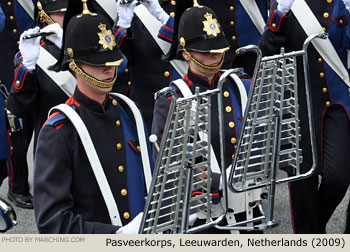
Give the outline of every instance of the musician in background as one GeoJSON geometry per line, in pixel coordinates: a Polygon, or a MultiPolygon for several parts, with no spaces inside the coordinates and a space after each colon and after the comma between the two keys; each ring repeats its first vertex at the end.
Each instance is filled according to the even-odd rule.
{"type": "MultiPolygon", "coordinates": [[[[118,8],[118,20],[116,20],[115,33],[118,45],[129,60],[129,64],[126,70],[125,76],[129,75],[129,79],[125,80],[129,87],[129,97],[135,101],[142,109],[148,130],[150,131],[153,117],[154,99],[154,93],[164,87],[172,81],[182,77],[170,62],[166,62],[161,60],[163,53],[155,39],[148,31],[145,25],[154,26],[158,26],[153,21],[134,13],[134,9],[138,8],[136,1],[119,0],[117,4],[118,8]],[[121,2],[132,2],[128,4],[121,4],[121,2]]],[[[236,49],[242,46],[253,44],[257,44],[261,35],[239,0],[200,0],[199,3],[214,10],[217,15],[228,40],[230,48],[226,53],[223,65],[223,69],[228,69],[232,67],[243,67],[248,74],[252,75],[255,64],[256,56],[252,53],[247,53],[241,56],[237,57],[235,53],[236,49]]],[[[176,11],[181,1],[175,0],[148,0],[141,2],[155,18],[161,22],[163,27],[158,37],[170,43],[172,42],[172,33],[171,29],[174,19],[176,11]]],[[[267,17],[267,0],[256,0],[257,10],[254,15],[260,17],[265,21],[267,17]]]]}
{"type": "MultiPolygon", "coordinates": [[[[314,47],[310,46],[308,52],[308,58],[314,122],[318,157],[316,174],[309,178],[290,183],[290,194],[294,233],[325,233],[327,223],[336,208],[343,198],[348,188],[350,181],[350,125],[349,121],[350,101],[349,87],[344,82],[314,47]],[[319,184],[318,174],[323,178],[319,184]]],[[[290,10],[297,1],[291,0],[277,0],[271,2],[271,16],[269,20],[267,29],[261,38],[260,45],[263,55],[272,55],[280,52],[280,48],[284,47],[286,52],[301,50],[307,36],[294,14],[290,10]]],[[[305,0],[324,31],[328,33],[331,44],[337,53],[334,57],[339,57],[345,68],[347,69],[347,50],[350,46],[349,0],[305,0]]],[[[306,103],[302,64],[298,64],[299,105],[301,132],[301,146],[303,157],[303,161],[301,165],[301,173],[307,172],[312,167],[312,160],[309,130],[306,103]]],[[[309,23],[311,18],[301,22],[309,23]]],[[[302,12],[300,16],[306,16],[302,12]]]]}
{"type": "Polygon", "coordinates": [[[35,150],[38,134],[43,124],[46,120],[49,109],[58,104],[65,102],[69,97],[46,72],[49,65],[39,66],[37,63],[39,58],[41,46],[51,54],[54,58],[58,58],[62,44],[62,37],[63,31],[62,29],[64,16],[67,9],[68,0],[59,0],[55,1],[47,0],[39,0],[35,9],[35,18],[37,23],[36,27],[27,30],[21,34],[19,46],[20,52],[16,54],[14,61],[15,63],[14,81],[10,91],[7,103],[7,107],[12,113],[18,117],[22,117],[26,115],[31,115],[34,119],[35,134],[34,137],[34,150],[35,150]],[[53,33],[47,36],[38,36],[27,39],[24,38],[39,32],[53,33]]]}
{"type": "MultiPolygon", "coordinates": [[[[10,155],[7,160],[6,169],[8,173],[8,197],[17,207],[33,209],[32,196],[29,191],[28,174],[27,153],[32,136],[33,130],[33,120],[30,115],[23,118],[22,129],[15,132],[7,131],[6,143],[9,145],[10,151],[10,155]]],[[[7,91],[9,91],[13,83],[14,75],[14,69],[13,58],[18,50],[19,36],[23,31],[34,26],[34,23],[31,17],[17,0],[0,0],[1,6],[6,18],[5,22],[5,26],[3,30],[0,34],[0,79],[2,84],[6,86],[7,91]]],[[[27,3],[30,4],[37,1],[35,0],[32,1],[28,0],[27,3]]]]}
{"type": "MultiPolygon", "coordinates": [[[[35,159],[34,176],[34,192],[35,214],[38,228],[40,233],[117,233],[125,234],[138,232],[144,206],[147,193],[143,168],[145,164],[141,158],[139,142],[140,138],[137,133],[135,122],[134,118],[135,112],[121,99],[114,95],[109,94],[117,78],[117,69],[123,61],[123,56],[115,42],[110,25],[105,17],[100,14],[91,14],[88,8],[77,1],[69,1],[63,29],[66,35],[59,59],[54,68],[61,71],[70,70],[74,71],[77,79],[77,85],[73,94],[66,102],[77,114],[82,120],[88,131],[102,167],[101,172],[95,175],[93,169],[94,163],[90,163],[88,156],[93,150],[86,152],[77,131],[70,120],[64,113],[56,112],[52,114],[41,129],[38,140],[35,159]],[[123,227],[112,224],[111,213],[107,207],[111,200],[115,200],[120,214],[116,215],[123,227]],[[113,198],[106,202],[102,194],[106,188],[97,182],[97,178],[103,177],[105,175],[113,198]]],[[[145,141],[149,148],[149,142],[145,141]]]]}
{"type": "MultiPolygon", "coordinates": [[[[4,104],[2,94],[0,94],[0,187],[1,185],[3,180],[7,177],[6,160],[9,156],[9,149],[7,137],[7,129],[5,112],[4,108],[4,104]]],[[[0,33],[3,29],[5,24],[5,17],[0,4],[0,33]]]]}
{"type": "MultiPolygon", "coordinates": [[[[216,88],[221,75],[220,70],[230,46],[218,21],[218,18],[214,11],[208,7],[199,5],[195,2],[194,6],[190,9],[192,2],[187,0],[181,9],[177,9],[175,18],[173,43],[172,44],[169,53],[165,56],[166,60],[179,59],[187,61],[189,64],[188,73],[182,78],[193,94],[196,87],[199,87],[200,92],[216,88]]],[[[225,147],[225,166],[228,167],[231,165],[236,144],[243,118],[242,107],[242,103],[246,102],[243,97],[247,96],[246,91],[249,90],[250,82],[250,77],[246,74],[242,72],[239,77],[241,81],[239,84],[234,82],[231,78],[228,78],[222,88],[224,113],[225,147]],[[240,93],[238,86],[240,83],[243,87],[244,93],[240,93]]],[[[152,134],[156,134],[159,145],[163,132],[171,101],[170,93],[158,98],[155,104],[152,128],[152,134]]],[[[219,164],[220,162],[220,148],[219,123],[217,119],[217,97],[213,96],[211,105],[212,113],[211,129],[212,145],[219,164]]],[[[212,193],[219,192],[220,174],[213,173],[212,188],[212,193]]],[[[238,213],[234,212],[233,217],[238,221],[244,220],[246,216],[244,212],[238,213]]],[[[205,233],[226,233],[230,231],[223,231],[212,228],[212,229],[202,231],[205,233]]],[[[181,91],[175,86],[171,86],[180,98],[182,96],[181,91]]],[[[200,224],[203,221],[198,219],[194,225],[200,224]]],[[[154,159],[158,154],[154,152],[154,159]]]]}

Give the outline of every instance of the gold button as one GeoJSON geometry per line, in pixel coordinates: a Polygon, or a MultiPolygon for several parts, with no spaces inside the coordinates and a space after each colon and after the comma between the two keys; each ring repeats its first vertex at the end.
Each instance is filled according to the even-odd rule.
{"type": "Polygon", "coordinates": [[[118,103],[117,102],[114,98],[112,101],[112,104],[115,106],[117,106],[118,103]]]}
{"type": "Polygon", "coordinates": [[[225,96],[223,97],[227,97],[225,98],[229,97],[229,92],[228,91],[224,91],[223,95],[225,96]]]}
{"type": "Polygon", "coordinates": [[[324,18],[328,18],[329,17],[329,13],[325,12],[323,15],[324,18]]]}
{"type": "Polygon", "coordinates": [[[237,142],[237,139],[233,137],[231,139],[231,143],[234,144],[237,142]]]}
{"type": "Polygon", "coordinates": [[[18,79],[16,82],[16,86],[19,86],[20,85],[20,81],[18,79]]]}
{"type": "Polygon", "coordinates": [[[230,6],[229,9],[230,11],[234,11],[235,7],[234,9],[234,6],[230,6]]]}
{"type": "Polygon", "coordinates": [[[331,106],[331,102],[330,101],[326,101],[326,107],[330,107],[331,106]]]}
{"type": "Polygon", "coordinates": [[[140,153],[141,149],[140,146],[137,146],[136,150],[137,148],[137,152],[138,150],[140,153]]]}
{"type": "Polygon", "coordinates": [[[170,16],[174,17],[175,15],[175,13],[174,12],[170,12],[170,16]]]}
{"type": "Polygon", "coordinates": [[[274,22],[272,25],[272,28],[276,28],[276,24],[274,22]]]}
{"type": "Polygon", "coordinates": [[[7,5],[10,6],[12,5],[12,2],[8,1],[10,2],[7,2],[7,5]]]}
{"type": "Polygon", "coordinates": [[[230,106],[226,106],[225,110],[227,111],[225,112],[229,112],[228,113],[232,111],[232,108],[230,106]]]}
{"type": "Polygon", "coordinates": [[[14,149],[12,145],[10,148],[12,151],[14,149]]]}
{"type": "Polygon", "coordinates": [[[120,143],[119,142],[116,146],[116,147],[118,150],[122,149],[122,144],[120,143]]]}
{"type": "Polygon", "coordinates": [[[327,4],[328,2],[329,4],[333,2],[333,0],[327,0],[327,4]]]}
{"type": "Polygon", "coordinates": [[[318,63],[322,63],[323,61],[323,60],[320,56],[317,60],[318,63]]]}
{"type": "Polygon", "coordinates": [[[234,154],[232,154],[232,161],[234,158],[234,154]]]}
{"type": "Polygon", "coordinates": [[[127,73],[129,72],[129,69],[127,68],[125,68],[124,72],[127,73]]]}
{"type": "Polygon", "coordinates": [[[128,81],[127,85],[128,83],[128,86],[131,86],[131,81],[128,81]]]}
{"type": "Polygon", "coordinates": [[[130,217],[130,216],[129,212],[124,212],[123,215],[124,219],[129,219],[130,217]]]}
{"type": "Polygon", "coordinates": [[[327,93],[328,89],[327,91],[327,88],[322,88],[322,92],[325,93],[327,93]]]}
{"type": "Polygon", "coordinates": [[[126,189],[122,189],[121,191],[121,195],[124,196],[126,196],[128,192],[127,191],[126,189]]]}
{"type": "Polygon", "coordinates": [[[11,16],[9,17],[12,22],[14,20],[14,16],[11,16]]]}
{"type": "Polygon", "coordinates": [[[234,26],[235,22],[234,21],[230,21],[230,25],[233,26],[234,26]]]}
{"type": "Polygon", "coordinates": [[[20,41],[15,42],[17,43],[18,46],[20,43],[20,41]]]}
{"type": "Polygon", "coordinates": [[[121,121],[119,120],[116,121],[116,125],[118,128],[121,124],[121,121]]]}
{"type": "Polygon", "coordinates": [[[235,123],[233,122],[229,122],[229,124],[228,124],[230,128],[234,128],[235,127],[235,123]]]}
{"type": "Polygon", "coordinates": [[[12,135],[10,131],[8,134],[10,137],[12,135]]]}
{"type": "Polygon", "coordinates": [[[327,29],[326,27],[322,27],[323,31],[325,31],[326,33],[327,29]]]}
{"type": "Polygon", "coordinates": [[[232,36],[232,40],[235,41],[236,40],[236,36],[232,36]]]}
{"type": "Polygon", "coordinates": [[[322,78],[324,78],[325,74],[322,72],[318,75],[322,78]]]}
{"type": "Polygon", "coordinates": [[[165,71],[164,73],[164,77],[169,77],[170,75],[169,71],[165,71]]]}
{"type": "Polygon", "coordinates": [[[172,5],[176,5],[176,1],[172,0],[171,3],[172,5]]]}
{"type": "Polygon", "coordinates": [[[343,20],[341,18],[339,21],[340,24],[343,24],[343,20]]]}
{"type": "Polygon", "coordinates": [[[118,170],[120,173],[124,172],[124,166],[120,165],[118,166],[118,170]]]}
{"type": "Polygon", "coordinates": [[[17,33],[17,29],[13,29],[13,31],[12,31],[15,35],[17,33]]]}

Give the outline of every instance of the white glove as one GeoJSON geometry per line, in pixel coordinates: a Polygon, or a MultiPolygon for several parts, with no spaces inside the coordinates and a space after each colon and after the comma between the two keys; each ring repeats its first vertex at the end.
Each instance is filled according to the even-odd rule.
{"type": "Polygon", "coordinates": [[[35,69],[37,61],[39,57],[40,53],[40,44],[41,36],[30,39],[23,39],[23,36],[36,33],[39,32],[40,28],[38,26],[32,29],[29,29],[21,34],[20,39],[19,49],[21,53],[23,59],[22,63],[27,69],[31,71],[35,69]]]}
{"type": "Polygon", "coordinates": [[[196,213],[194,214],[189,215],[189,219],[188,226],[192,226],[194,224],[198,217],[196,213]]]}
{"type": "Polygon", "coordinates": [[[117,2],[117,6],[118,20],[117,25],[121,27],[122,28],[126,29],[131,27],[131,23],[134,15],[134,8],[138,2],[136,0],[130,3],[126,4],[120,4],[121,0],[118,0],[117,2]]]}
{"type": "Polygon", "coordinates": [[[278,3],[277,10],[283,13],[287,13],[291,8],[295,0],[276,0],[278,3]]]}
{"type": "Polygon", "coordinates": [[[345,6],[349,13],[350,13],[350,0],[342,0],[345,6]]]}
{"type": "Polygon", "coordinates": [[[116,231],[116,234],[138,234],[138,233],[140,226],[143,215],[142,211],[141,213],[138,214],[131,222],[124,226],[120,228],[116,231]]]}
{"type": "Polygon", "coordinates": [[[59,48],[60,48],[61,50],[62,46],[63,30],[58,23],[54,23],[47,26],[42,29],[41,28],[41,32],[54,32],[55,34],[45,37],[52,42],[59,48]]]}
{"type": "Polygon", "coordinates": [[[168,21],[169,17],[169,16],[163,9],[160,5],[158,0],[147,0],[141,2],[148,10],[153,16],[163,24],[164,24],[168,21]]]}

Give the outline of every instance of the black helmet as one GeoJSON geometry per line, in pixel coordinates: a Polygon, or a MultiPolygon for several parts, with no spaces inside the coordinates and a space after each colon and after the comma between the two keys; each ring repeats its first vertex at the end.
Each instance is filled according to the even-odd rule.
{"type": "Polygon", "coordinates": [[[46,20],[49,24],[54,23],[54,22],[48,14],[55,13],[63,13],[67,12],[68,0],[39,0],[36,7],[35,12],[35,20],[36,18],[38,24],[45,24],[44,20],[46,20]]]}
{"type": "Polygon", "coordinates": [[[106,18],[101,14],[89,12],[88,6],[92,1],[82,0],[71,1],[68,6],[68,11],[64,19],[63,32],[63,44],[60,57],[58,61],[51,69],[57,71],[72,70],[97,86],[104,87],[108,87],[114,84],[101,82],[86,74],[77,64],[78,63],[94,66],[118,66],[122,63],[124,59],[122,54],[116,43],[115,38],[111,30],[111,25],[106,18]]]}
{"type": "Polygon", "coordinates": [[[88,14],[80,15],[71,18],[67,26],[64,30],[65,36],[64,51],[64,55],[62,63],[62,70],[68,70],[68,65],[73,58],[75,62],[96,66],[119,66],[123,57],[116,43],[114,35],[112,33],[110,24],[103,15],[93,13],[93,15],[88,14]]]}
{"type": "Polygon", "coordinates": [[[213,10],[208,7],[199,5],[196,0],[194,0],[193,8],[188,6],[193,2],[190,0],[182,0],[182,4],[177,1],[177,7],[180,6],[175,13],[174,38],[169,53],[163,57],[164,60],[181,59],[181,51],[192,51],[212,53],[225,53],[229,48],[229,44],[219,23],[217,16],[213,10]]]}

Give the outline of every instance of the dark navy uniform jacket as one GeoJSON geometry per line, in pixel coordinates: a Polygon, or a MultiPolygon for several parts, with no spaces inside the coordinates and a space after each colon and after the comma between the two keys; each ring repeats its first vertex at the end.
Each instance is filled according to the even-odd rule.
{"type": "MultiPolygon", "coordinates": [[[[40,233],[114,233],[119,227],[112,225],[109,216],[106,206],[81,141],[75,128],[65,115],[57,112],[51,115],[41,130],[39,135],[36,152],[34,175],[34,200],[36,221],[40,233]]],[[[121,101],[108,95],[103,105],[87,97],[76,88],[75,93],[66,103],[74,108],[85,124],[89,132],[118,208],[123,226],[128,223],[140,212],[143,211],[146,193],[141,157],[138,146],[138,140],[135,123],[127,106],[121,101]]]]}
{"type": "MultiPolygon", "coordinates": [[[[228,167],[232,162],[236,144],[238,142],[238,138],[243,120],[241,105],[241,100],[239,92],[232,79],[228,78],[224,84],[222,90],[223,97],[225,145],[225,166],[228,167]]],[[[154,109],[154,117],[152,127],[152,134],[157,134],[158,143],[160,143],[168,114],[171,101],[171,96],[168,95],[160,96],[156,101],[154,109]]],[[[221,74],[219,73],[216,75],[211,83],[205,78],[195,74],[189,68],[187,75],[185,75],[183,79],[191,89],[192,93],[194,93],[195,87],[199,87],[200,92],[216,88],[221,74]]],[[[219,126],[217,101],[217,97],[215,95],[212,99],[211,108],[212,117],[211,126],[212,146],[218,161],[220,163],[219,126]]],[[[249,90],[250,82],[250,78],[245,74],[240,77],[247,90],[249,90]]],[[[213,188],[218,188],[219,180],[219,176],[213,176],[213,188]]],[[[182,97],[180,90],[177,94],[182,97]]]]}
{"type": "MultiPolygon", "coordinates": [[[[311,89],[315,131],[316,133],[316,144],[318,147],[318,159],[320,164],[321,153],[322,119],[327,108],[333,105],[340,105],[346,110],[348,115],[350,110],[350,90],[346,85],[324,60],[312,45],[310,44],[308,52],[309,69],[310,73],[311,89]]],[[[325,0],[316,1],[312,0],[305,0],[325,31],[329,34],[329,38],[338,54],[345,67],[348,69],[347,62],[347,51],[350,47],[350,31],[349,14],[342,1],[338,0],[329,1],[325,0]]],[[[280,47],[285,47],[285,51],[294,51],[302,49],[302,45],[307,36],[291,11],[286,15],[276,10],[277,3],[272,0],[271,11],[271,17],[268,23],[268,28],[263,35],[261,39],[260,44],[263,54],[268,55],[276,54],[280,52],[280,47]]],[[[308,170],[311,166],[311,153],[308,136],[309,136],[306,108],[306,103],[304,84],[304,75],[301,62],[299,60],[298,75],[300,110],[306,113],[300,113],[301,121],[303,158],[303,166],[308,170]]]]}
{"type": "MultiPolygon", "coordinates": [[[[164,87],[173,80],[181,78],[174,68],[167,62],[160,60],[163,53],[146,28],[135,14],[127,35],[123,29],[117,29],[115,34],[118,45],[126,55],[129,61],[129,67],[125,70],[130,77],[126,81],[130,88],[129,93],[130,98],[138,103],[143,112],[148,129],[150,130],[153,114],[154,98],[154,93],[164,87]]],[[[231,62],[235,54],[235,50],[239,47],[251,44],[257,44],[261,36],[238,0],[201,0],[200,3],[213,9],[217,15],[231,46],[230,51],[226,53],[225,60],[223,68],[227,69],[231,67],[231,62]]],[[[244,67],[246,73],[252,74],[247,70],[255,68],[255,56],[246,54],[245,56],[237,58],[237,64],[233,63],[234,66],[244,67]]],[[[172,42],[173,22],[171,17],[168,22],[160,31],[159,38],[163,39],[169,42],[172,42]]],[[[176,5],[176,0],[170,1],[162,1],[164,10],[172,17],[175,15],[176,5]]],[[[256,0],[262,14],[266,19],[267,13],[266,0],[256,0]]]]}
{"type": "MultiPolygon", "coordinates": [[[[34,147],[36,146],[37,138],[40,130],[47,118],[50,108],[61,103],[63,103],[69,98],[53,80],[37,65],[35,71],[29,71],[22,63],[22,57],[20,53],[17,53],[15,59],[16,68],[15,73],[15,77],[7,102],[7,107],[15,116],[22,117],[26,115],[30,115],[34,116],[35,130],[34,143],[34,147]]],[[[45,40],[45,43],[42,39],[41,46],[44,48],[52,55],[57,59],[61,50],[49,41],[45,40]]]]}
{"type": "MultiPolygon", "coordinates": [[[[22,32],[30,28],[34,27],[34,22],[31,18],[16,0],[0,0],[1,6],[6,18],[4,30],[0,34],[0,74],[0,79],[7,87],[9,90],[12,83],[14,70],[13,59],[17,51],[18,51],[19,37],[22,32]]],[[[33,3],[37,2],[33,0],[33,3]]]]}

